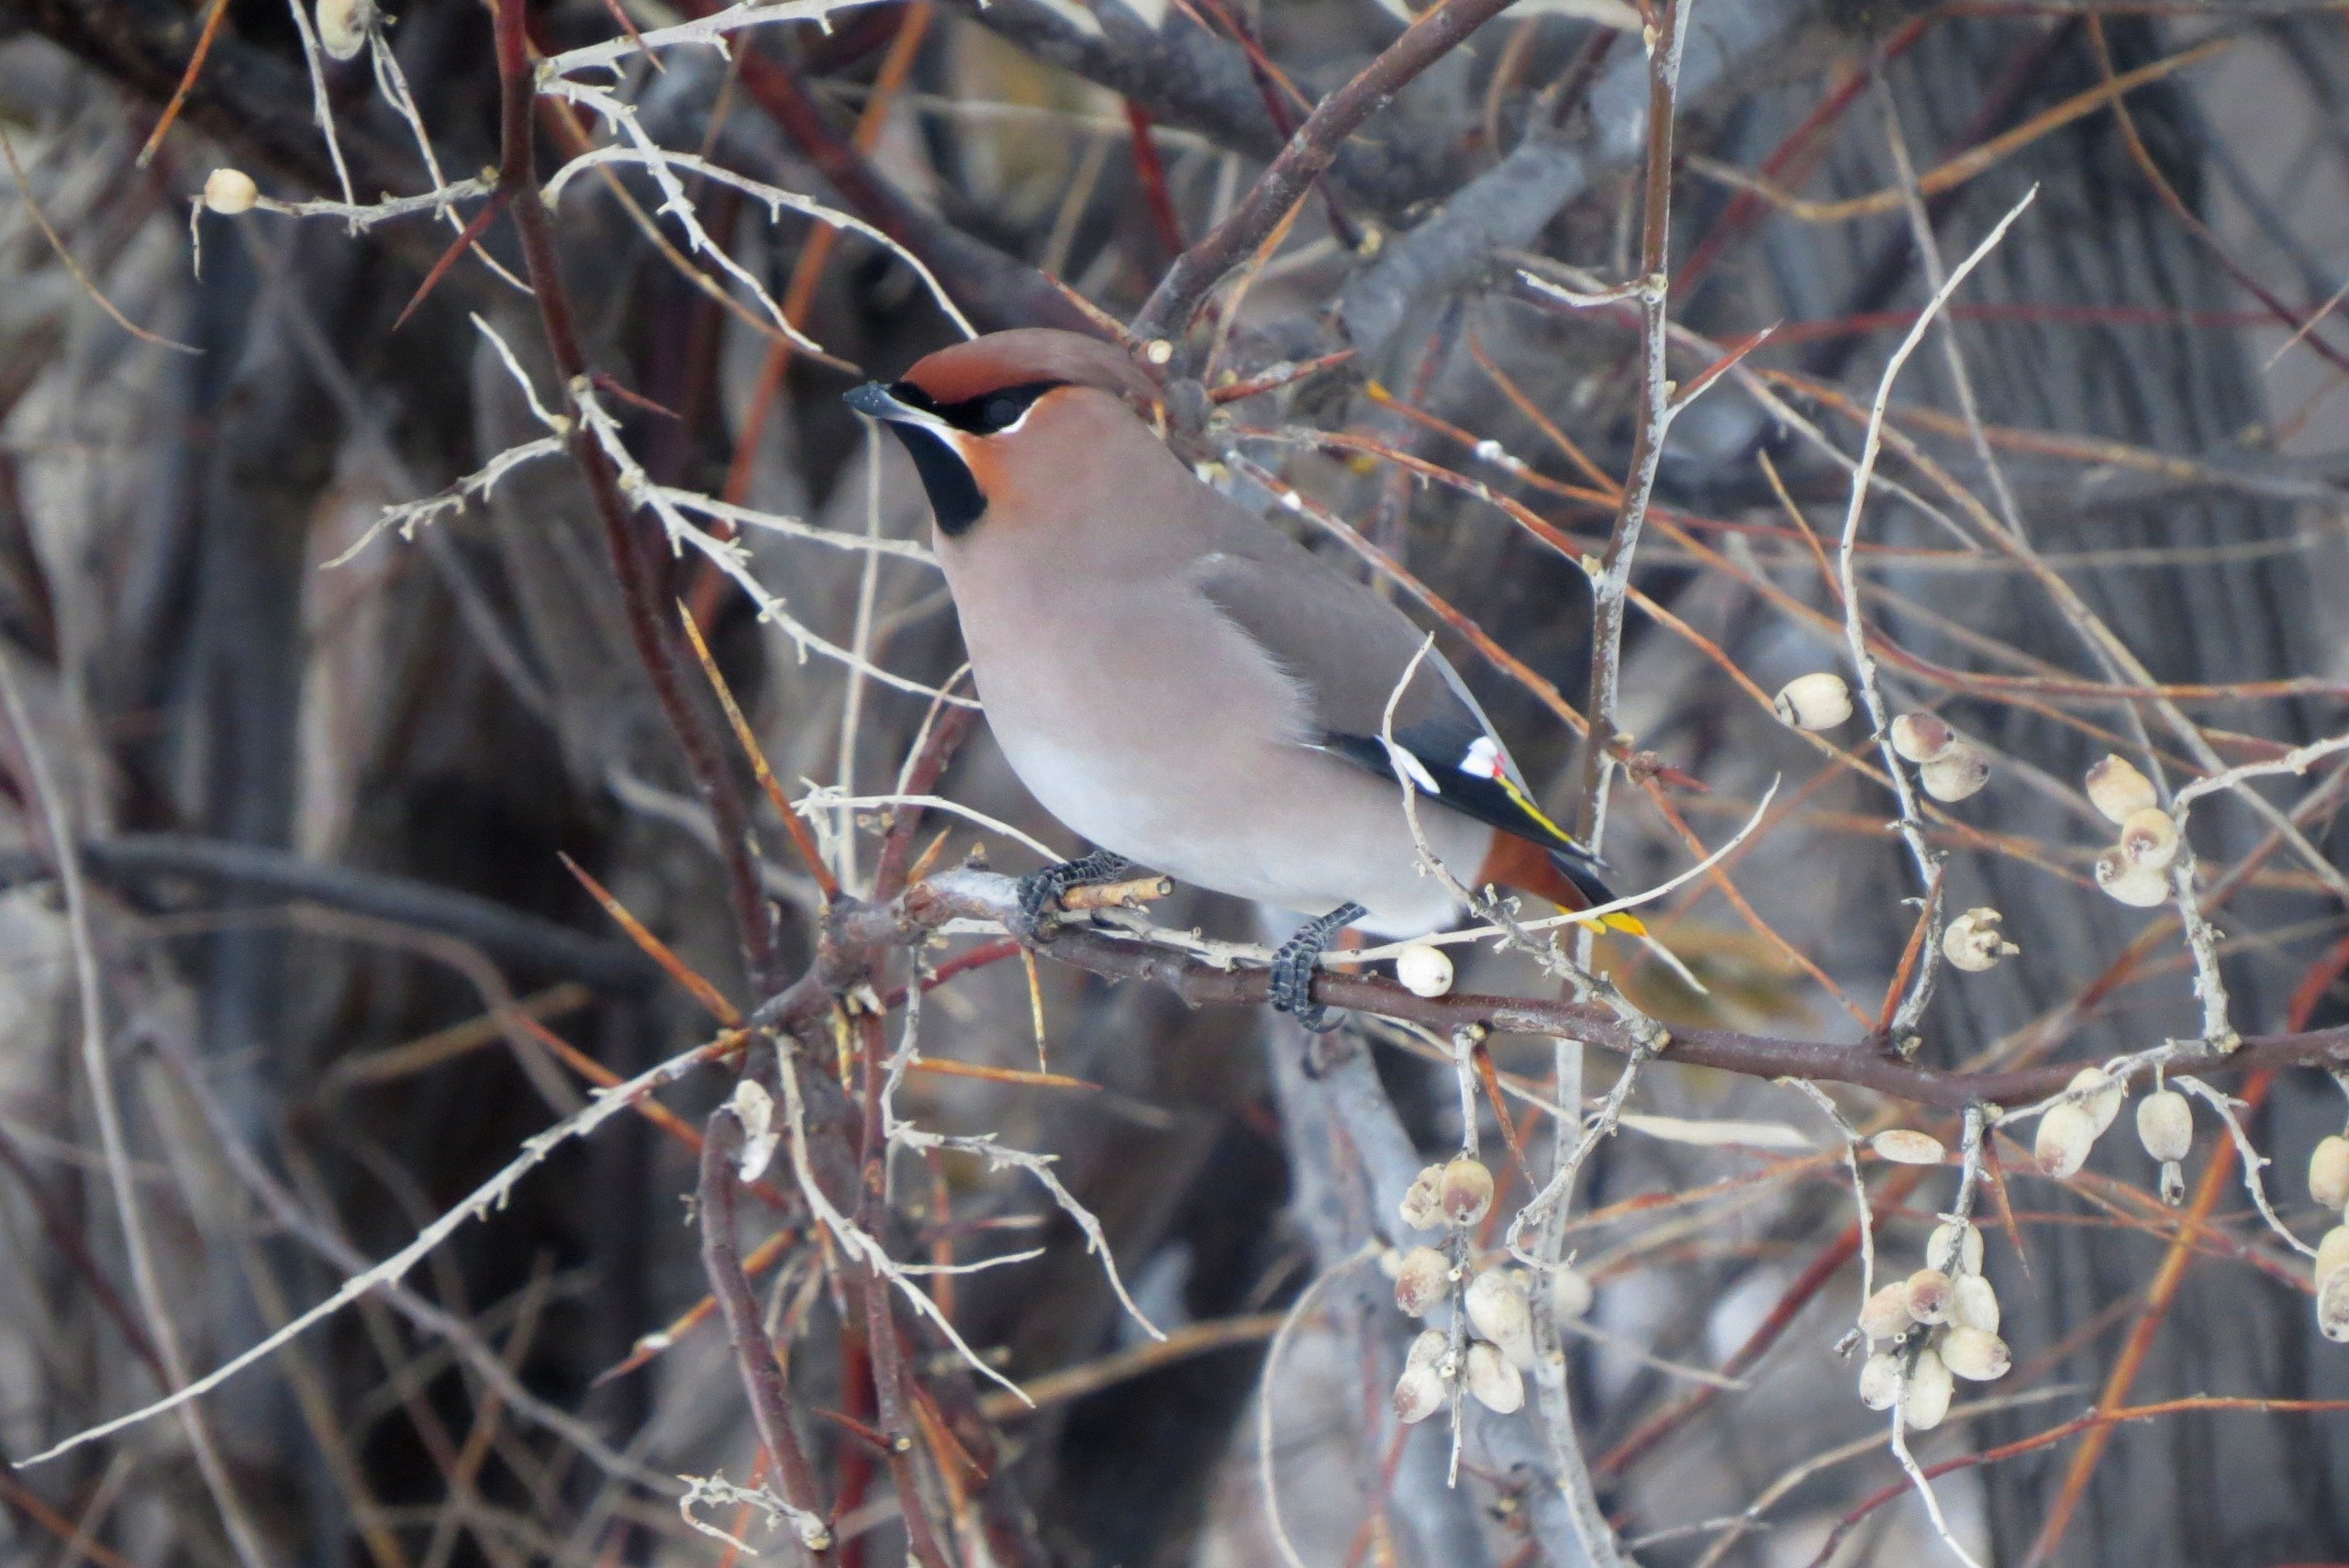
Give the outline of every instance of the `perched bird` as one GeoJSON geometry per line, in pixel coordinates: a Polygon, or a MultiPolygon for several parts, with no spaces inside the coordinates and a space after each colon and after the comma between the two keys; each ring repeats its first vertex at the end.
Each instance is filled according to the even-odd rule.
{"type": "Polygon", "coordinates": [[[852,408],[887,424],[910,454],[934,512],[936,542],[990,728],[1019,779],[1054,817],[1106,851],[1041,873],[1022,885],[1022,906],[1033,919],[1072,885],[1115,879],[1132,861],[1201,886],[1313,917],[1279,951],[1272,1000],[1316,1029],[1329,1020],[1308,991],[1319,952],[1348,924],[1382,937],[1418,936],[1454,921],[1461,910],[1453,887],[1424,869],[1403,806],[1397,768],[1417,791],[1416,818],[1426,845],[1462,885],[1504,885],[1576,909],[1610,898],[1593,856],[1538,808],[1505,748],[1458,675],[1400,610],[1202,482],[1144,421],[1159,389],[1118,347],[1066,331],[1018,328],[987,335],[926,356],[893,384],[868,384],[847,395],[852,408]]]}

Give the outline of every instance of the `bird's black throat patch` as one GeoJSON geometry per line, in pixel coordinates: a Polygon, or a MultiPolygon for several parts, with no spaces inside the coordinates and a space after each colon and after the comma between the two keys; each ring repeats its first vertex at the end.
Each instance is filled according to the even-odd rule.
{"type": "Polygon", "coordinates": [[[909,453],[930,504],[940,530],[950,538],[959,537],[978,522],[988,504],[963,457],[933,428],[895,421],[889,427],[909,453]]]}

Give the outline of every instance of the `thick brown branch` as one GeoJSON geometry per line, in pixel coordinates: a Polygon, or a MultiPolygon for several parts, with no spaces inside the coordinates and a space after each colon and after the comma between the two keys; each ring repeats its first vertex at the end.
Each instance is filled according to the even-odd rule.
{"type": "MultiPolygon", "coordinates": [[[[2078,1069],[2077,1062],[1998,1073],[1956,1073],[1905,1062],[1865,1042],[1839,1044],[1690,1027],[1673,1030],[1663,1060],[1765,1078],[1795,1077],[1865,1088],[1905,1102],[1952,1110],[1980,1104],[2014,1106],[2057,1093],[2078,1069]]],[[[756,1025],[789,1030],[822,1015],[830,1005],[829,977],[859,956],[913,943],[953,917],[1008,921],[1018,906],[1013,878],[965,869],[940,873],[892,903],[855,905],[835,912],[824,962],[760,1010],[756,1025]]],[[[1316,980],[1314,997],[1330,1006],[1426,1025],[1442,1032],[1478,1023],[1503,1033],[1576,1039],[1626,1055],[1638,1045],[1630,1028],[1603,1007],[1562,1000],[1465,995],[1420,998],[1384,977],[1330,972],[1316,980]]],[[[1034,945],[1038,954],[1109,978],[1141,980],[1163,985],[1190,1005],[1264,1003],[1270,988],[1265,969],[1222,966],[1102,927],[1062,925],[1034,945]]],[[[2238,1076],[2256,1069],[2295,1066],[2349,1068],[2349,1027],[2248,1037],[2240,1051],[2202,1062],[2170,1065],[2171,1073],[2238,1076]]]]}

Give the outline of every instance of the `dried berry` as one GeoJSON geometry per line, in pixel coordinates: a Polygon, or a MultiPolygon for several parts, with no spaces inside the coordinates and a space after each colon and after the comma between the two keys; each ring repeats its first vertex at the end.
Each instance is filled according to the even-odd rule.
{"type": "Polygon", "coordinates": [[[1509,1414],[1522,1407],[1524,1395],[1523,1381],[1519,1370],[1493,1345],[1481,1341],[1471,1343],[1467,1352],[1464,1380],[1469,1394],[1488,1408],[1499,1414],[1509,1414]]]}
{"type": "Polygon", "coordinates": [[[2005,939],[2000,929],[2002,916],[1997,909],[1985,906],[1966,910],[1945,927],[1942,940],[1943,953],[1954,966],[1965,972],[1980,973],[1994,968],[2002,958],[2020,952],[2019,947],[2005,939]]]}
{"type": "Polygon", "coordinates": [[[1905,1284],[1896,1283],[1879,1288],[1864,1302],[1857,1319],[1861,1331],[1872,1341],[1887,1341],[1898,1338],[1913,1326],[1915,1320],[1909,1307],[1905,1284]]]}
{"type": "Polygon", "coordinates": [[[1979,1273],[1961,1275],[1954,1281],[1951,1318],[1954,1324],[1995,1334],[2000,1325],[2001,1308],[1990,1282],[1979,1273]]]}
{"type": "Polygon", "coordinates": [[[2136,1121],[2141,1142],[2151,1158],[2166,1162],[2181,1161],[2190,1152],[2193,1137],[2192,1107],[2184,1094],[2165,1088],[2145,1095],[2137,1106],[2136,1121]]]}
{"type": "Polygon", "coordinates": [[[1894,1129],[1876,1134],[1871,1140],[1871,1147],[1879,1157],[1897,1163],[1921,1165],[1936,1165],[1945,1162],[1947,1152],[1944,1145],[1938,1140],[1924,1132],[1905,1129],[1894,1129]]]}
{"type": "Polygon", "coordinates": [[[2051,1106],[2043,1116],[2034,1140],[2033,1153],[2043,1173],[2060,1179],[2073,1176],[2084,1166],[2099,1131],[2092,1115],[2081,1106],[2062,1101],[2051,1106]]]}
{"type": "Polygon", "coordinates": [[[1428,943],[1414,943],[1404,949],[1396,961],[1396,975],[1399,983],[1414,995],[1424,997],[1437,997],[1448,994],[1453,984],[1454,971],[1452,960],[1442,948],[1428,943]]]}
{"type": "Polygon", "coordinates": [[[2155,806],[2132,813],[2124,823],[2116,847],[2122,859],[2134,867],[2155,872],[2165,870],[2176,858],[2181,839],[2172,816],[2155,806]]]}
{"type": "Polygon", "coordinates": [[[2318,1327],[2326,1338],[2335,1342],[2349,1342],[2349,1270],[2335,1272],[2318,1292],[2316,1306],[2318,1327]]]}
{"type": "Polygon", "coordinates": [[[1551,1273],[1550,1302],[1553,1321],[1561,1325],[1578,1320],[1588,1313],[1595,1297],[1594,1288],[1587,1277],[1569,1265],[1561,1265],[1551,1273]]]}
{"type": "Polygon", "coordinates": [[[2125,1099],[2125,1086],[2099,1067],[2091,1066],[2081,1069],[2068,1084],[2066,1093],[2079,1096],[2076,1102],[2089,1113],[2099,1137],[2117,1118],[2125,1099]]]}
{"type": "Polygon", "coordinates": [[[1938,802],[1954,803],[1966,799],[1984,788],[1989,777],[1989,759],[1977,748],[1960,740],[1931,762],[1920,765],[1919,778],[1926,793],[1938,802]]]}
{"type": "Polygon", "coordinates": [[[2099,854],[2091,870],[2099,887],[2113,899],[2134,907],[2155,907],[2168,900],[2170,886],[2167,873],[2132,863],[2117,846],[2099,854]]]}
{"type": "Polygon", "coordinates": [[[1441,1191],[1443,1171],[1442,1166],[1431,1165],[1423,1168],[1406,1193],[1399,1205],[1400,1215],[1405,1223],[1415,1229],[1433,1229],[1442,1226],[1444,1218],[1441,1200],[1441,1191]]]}
{"type": "Polygon", "coordinates": [[[379,20],[379,12],[373,0],[317,0],[316,21],[320,45],[330,57],[341,61],[355,58],[365,47],[370,35],[379,20]]]}
{"type": "Polygon", "coordinates": [[[2311,1275],[2313,1283],[2321,1288],[2334,1275],[2349,1270],[2349,1224],[2331,1228],[2320,1240],[2312,1263],[2311,1275]]]}
{"type": "Polygon", "coordinates": [[[1979,1274],[1982,1265],[1985,1246],[1979,1229],[1965,1219],[1944,1221],[1930,1236],[1925,1251],[1925,1261],[1929,1265],[1956,1274],[1979,1274]]]}
{"type": "Polygon", "coordinates": [[[1531,1316],[1522,1278],[1515,1270],[1495,1269],[1478,1275],[1466,1288],[1464,1302],[1468,1320],[1478,1335],[1498,1347],[1513,1364],[1529,1368],[1532,1363],[1534,1351],[1531,1316]]]}
{"type": "Polygon", "coordinates": [[[2308,1185],[2311,1199],[2322,1207],[2339,1212],[2349,1207],[2349,1138],[2335,1134],[2320,1140],[2310,1156],[2308,1172],[2308,1185]]]}
{"type": "Polygon", "coordinates": [[[1949,1368],[1930,1347],[1920,1353],[1909,1373],[1902,1398],[1902,1409],[1906,1423],[1912,1429],[1928,1430],[1938,1426],[1946,1417],[1955,1386],[1949,1368]]]}
{"type": "Polygon", "coordinates": [[[1916,1271],[1903,1284],[1905,1305],[1910,1317],[1920,1324],[1937,1325],[1949,1320],[1954,1289],[1950,1276],[1940,1269],[1929,1267],[1916,1271]]]}
{"type": "Polygon", "coordinates": [[[1415,1247],[1404,1255],[1396,1280],[1397,1306],[1409,1317],[1423,1317],[1448,1297],[1452,1284],[1452,1265],[1444,1254],[1431,1247],[1415,1247]]]}
{"type": "Polygon", "coordinates": [[[202,192],[203,206],[215,213],[226,216],[239,215],[252,210],[259,198],[258,185],[249,174],[234,167],[221,167],[214,170],[206,178],[202,192]]]}
{"type": "Polygon", "coordinates": [[[1839,675],[1825,671],[1797,677],[1779,690],[1774,704],[1778,717],[1784,722],[1805,730],[1819,731],[1834,728],[1847,722],[1854,710],[1849,687],[1839,675]]]}
{"type": "Polygon", "coordinates": [[[1965,1326],[1954,1326],[1943,1335],[1935,1350],[1943,1362],[1953,1374],[1976,1382],[1989,1382],[2003,1377],[2011,1368],[2011,1353],[2007,1344],[1993,1332],[1965,1326]]]}
{"type": "Polygon", "coordinates": [[[1897,716],[1890,725],[1889,736],[1896,753],[1909,762],[1921,764],[1932,762],[1945,754],[1956,741],[1955,733],[1946,722],[1932,713],[1917,712],[1897,716]]]}
{"type": "Polygon", "coordinates": [[[1439,1195],[1442,1210],[1453,1223],[1463,1226],[1474,1225],[1483,1218],[1491,1207],[1496,1186],[1490,1170],[1472,1155],[1462,1154],[1450,1161],[1442,1170],[1439,1195]]]}
{"type": "Polygon", "coordinates": [[[2117,755],[2109,754],[2087,773],[2086,791],[2095,807],[2116,826],[2124,824],[2133,813],[2158,804],[2152,783],[2135,766],[2117,755]]]}
{"type": "Polygon", "coordinates": [[[1901,1391],[1902,1373],[1899,1355],[1889,1351],[1880,1351],[1869,1356],[1863,1364],[1858,1384],[1860,1398],[1866,1407],[1875,1410],[1887,1410],[1898,1402],[1901,1391]]]}
{"type": "Polygon", "coordinates": [[[1431,1364],[1417,1363],[1406,1367],[1396,1385],[1393,1396],[1393,1410],[1397,1420],[1405,1425],[1415,1424],[1436,1413],[1446,1402],[1445,1382],[1431,1364]]]}

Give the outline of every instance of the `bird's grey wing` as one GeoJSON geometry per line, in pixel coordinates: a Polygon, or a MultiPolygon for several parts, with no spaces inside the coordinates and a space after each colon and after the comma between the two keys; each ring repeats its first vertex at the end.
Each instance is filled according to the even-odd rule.
{"type": "Polygon", "coordinates": [[[1394,771],[1381,736],[1388,704],[1394,703],[1392,734],[1418,791],[1473,818],[1536,842],[1587,868],[1597,861],[1536,807],[1508,751],[1452,665],[1431,647],[1421,656],[1424,634],[1396,606],[1279,533],[1243,515],[1217,541],[1224,547],[1201,558],[1193,574],[1196,589],[1257,643],[1306,693],[1316,732],[1309,742],[1385,778],[1394,771]]]}

